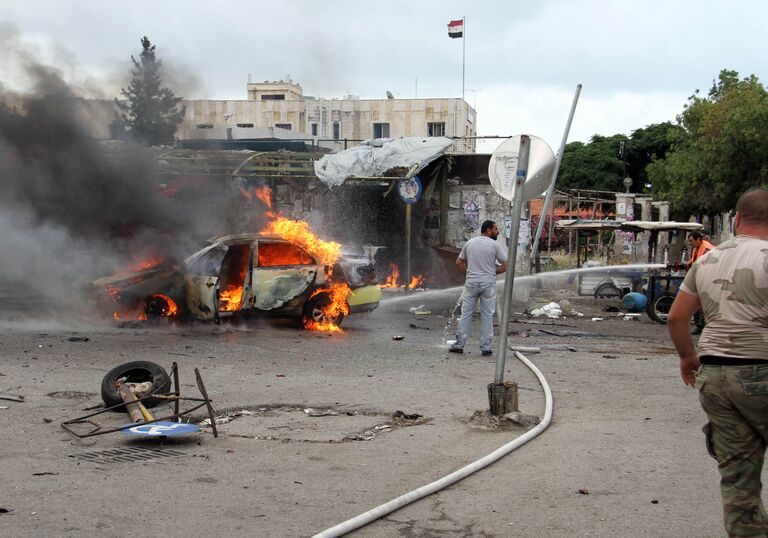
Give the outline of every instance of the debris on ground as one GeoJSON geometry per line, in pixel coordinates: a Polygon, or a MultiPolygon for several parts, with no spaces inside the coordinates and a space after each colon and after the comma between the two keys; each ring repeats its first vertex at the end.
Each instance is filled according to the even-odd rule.
{"type": "Polygon", "coordinates": [[[19,402],[24,402],[25,400],[25,396],[21,395],[17,395],[8,393],[0,393],[0,400],[3,400],[19,402]]]}
{"type": "Polygon", "coordinates": [[[415,420],[419,419],[423,417],[423,415],[417,414],[416,413],[410,414],[405,413],[402,411],[398,410],[393,413],[393,418],[402,418],[406,420],[415,420]]]}
{"type": "Polygon", "coordinates": [[[304,408],[304,413],[312,417],[331,416],[335,416],[340,414],[338,412],[331,409],[326,409],[304,408]]]}
{"type": "Polygon", "coordinates": [[[533,317],[538,317],[545,316],[549,318],[558,318],[563,315],[563,310],[559,304],[555,302],[551,302],[536,309],[531,310],[530,313],[533,317]]]}
{"type": "Polygon", "coordinates": [[[430,329],[432,328],[419,326],[413,323],[409,323],[409,327],[415,329],[428,330],[432,330],[430,329]]]}
{"type": "Polygon", "coordinates": [[[73,342],[87,342],[91,339],[88,337],[81,337],[73,336],[68,338],[68,341],[73,342]]]}
{"type": "Polygon", "coordinates": [[[420,305],[418,306],[409,308],[409,312],[415,315],[430,315],[432,312],[429,310],[425,309],[425,305],[420,305]]]}
{"type": "Polygon", "coordinates": [[[403,335],[394,335],[393,337],[392,335],[392,340],[396,340],[397,341],[402,340],[406,337],[403,335]]]}
{"type": "Polygon", "coordinates": [[[604,321],[604,318],[600,317],[594,317],[590,319],[592,320],[590,321],[597,322],[604,321]]]}
{"type": "Polygon", "coordinates": [[[487,430],[494,430],[499,428],[502,424],[501,418],[490,413],[490,410],[477,410],[466,420],[469,426],[487,430]]]}
{"type": "Polygon", "coordinates": [[[589,495],[590,493],[589,489],[584,488],[580,488],[579,490],[578,488],[578,494],[581,495],[589,495]]]}
{"type": "Polygon", "coordinates": [[[539,424],[541,421],[540,417],[533,415],[525,414],[519,411],[504,414],[502,418],[520,426],[527,428],[539,424]]]}
{"type": "Polygon", "coordinates": [[[622,311],[621,310],[621,309],[615,306],[609,305],[602,307],[602,312],[609,312],[613,313],[622,311]]]}

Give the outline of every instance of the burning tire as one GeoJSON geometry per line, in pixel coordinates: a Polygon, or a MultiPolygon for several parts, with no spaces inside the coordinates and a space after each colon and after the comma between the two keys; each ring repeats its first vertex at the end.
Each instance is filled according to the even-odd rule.
{"type": "Polygon", "coordinates": [[[667,325],[667,317],[676,296],[672,294],[661,294],[652,301],[647,304],[646,310],[649,317],[656,322],[663,325],[667,325]]]}
{"type": "MultiPolygon", "coordinates": [[[[132,383],[141,383],[149,381],[152,383],[150,393],[165,393],[169,391],[171,383],[168,373],[163,367],[155,363],[147,361],[133,361],[119,365],[108,372],[102,380],[101,389],[102,399],[106,407],[112,407],[123,402],[116,385],[117,381],[125,378],[123,382],[132,383]]],[[[163,400],[150,398],[142,402],[147,408],[154,407],[163,400]]],[[[115,411],[123,411],[124,407],[118,407],[115,411]]]]}
{"type": "Polygon", "coordinates": [[[320,293],[307,301],[304,305],[302,319],[304,328],[313,323],[321,325],[326,325],[330,323],[337,326],[341,324],[344,318],[344,314],[340,312],[334,316],[328,316],[326,312],[327,307],[331,305],[331,297],[326,293],[320,293]]]}
{"type": "Polygon", "coordinates": [[[144,312],[147,320],[152,320],[167,319],[175,317],[178,313],[178,308],[175,302],[168,296],[161,294],[154,294],[146,299],[144,306],[144,312]]]}

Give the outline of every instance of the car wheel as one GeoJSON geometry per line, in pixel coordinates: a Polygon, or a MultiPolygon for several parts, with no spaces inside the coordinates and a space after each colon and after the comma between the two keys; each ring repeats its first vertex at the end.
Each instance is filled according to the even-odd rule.
{"type": "Polygon", "coordinates": [[[663,294],[658,296],[652,301],[649,302],[646,309],[648,316],[654,321],[665,326],[667,323],[667,317],[676,296],[672,294],[663,294]]]}
{"type": "MultiPolygon", "coordinates": [[[[142,383],[148,381],[152,381],[151,393],[166,393],[170,391],[171,382],[168,374],[163,367],[155,363],[147,361],[132,361],[120,365],[109,371],[102,380],[101,389],[102,399],[106,407],[112,407],[123,402],[116,385],[118,380],[125,378],[124,382],[133,383],[142,383]]],[[[163,400],[150,398],[142,402],[147,408],[154,407],[163,400]]],[[[113,409],[124,413],[124,406],[113,409]]]]}
{"type": "Polygon", "coordinates": [[[320,293],[307,301],[303,308],[302,322],[305,327],[312,322],[323,324],[331,323],[337,326],[341,324],[344,318],[344,314],[340,313],[333,317],[328,317],[324,310],[332,303],[330,297],[325,293],[320,293]]]}
{"type": "Polygon", "coordinates": [[[176,306],[174,303],[173,307],[169,302],[174,302],[168,297],[161,294],[154,294],[146,299],[145,302],[144,310],[147,320],[151,320],[168,319],[172,317],[176,314],[175,310],[176,306]]]}

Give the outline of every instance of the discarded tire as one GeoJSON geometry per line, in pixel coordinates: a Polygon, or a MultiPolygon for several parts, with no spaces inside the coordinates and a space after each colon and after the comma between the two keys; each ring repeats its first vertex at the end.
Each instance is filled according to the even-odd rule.
{"type": "Polygon", "coordinates": [[[330,317],[323,310],[331,304],[331,300],[329,295],[325,293],[321,293],[306,302],[303,308],[302,320],[305,327],[313,321],[320,324],[332,323],[337,326],[341,324],[344,318],[344,313],[338,313],[336,316],[330,317]]]}
{"type": "Polygon", "coordinates": [[[616,286],[612,283],[602,283],[597,286],[594,291],[594,297],[597,299],[609,299],[613,298],[622,299],[623,295],[623,291],[616,286]]]}
{"type": "MultiPolygon", "coordinates": [[[[169,391],[171,383],[168,373],[163,367],[155,363],[147,361],[132,361],[120,365],[109,371],[102,380],[101,389],[102,400],[107,408],[123,403],[115,383],[122,378],[126,378],[124,382],[131,383],[140,383],[148,381],[152,381],[151,393],[164,393],[169,391]]],[[[156,406],[162,400],[150,398],[141,402],[148,408],[156,406]]],[[[124,406],[113,409],[117,411],[124,412],[124,406]]]]}
{"type": "Polygon", "coordinates": [[[660,324],[665,325],[667,324],[667,317],[675,298],[674,294],[661,294],[652,301],[648,302],[646,309],[648,315],[651,319],[660,324]]]}

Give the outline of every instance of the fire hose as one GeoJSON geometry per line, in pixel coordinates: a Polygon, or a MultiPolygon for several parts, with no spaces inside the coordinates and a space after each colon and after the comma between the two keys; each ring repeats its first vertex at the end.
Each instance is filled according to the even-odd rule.
{"type": "Polygon", "coordinates": [[[409,504],[449,486],[494,463],[514,450],[536,437],[546,429],[551,422],[553,406],[553,400],[551,390],[545,378],[538,368],[518,351],[514,351],[515,356],[535,374],[545,393],[545,412],[543,420],[532,429],[480,459],[473,462],[460,469],[433,482],[420,487],[346,521],[338,524],[317,534],[312,538],[329,538],[341,536],[361,527],[409,504]]]}

